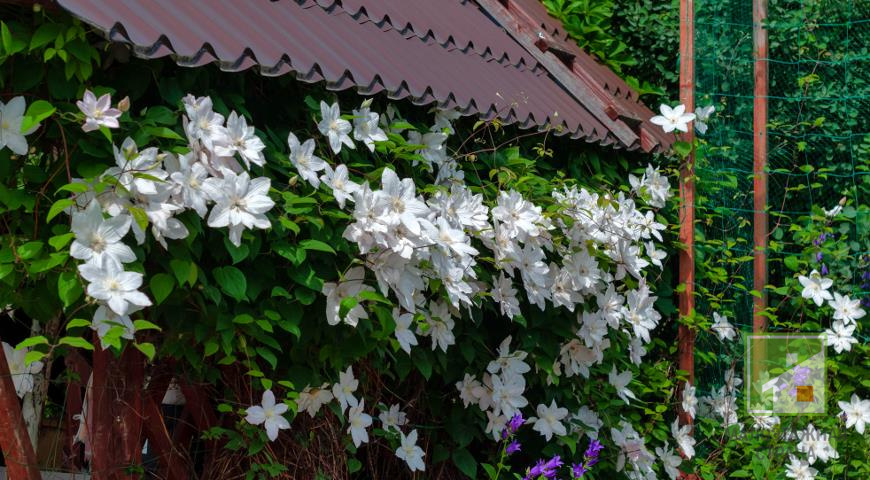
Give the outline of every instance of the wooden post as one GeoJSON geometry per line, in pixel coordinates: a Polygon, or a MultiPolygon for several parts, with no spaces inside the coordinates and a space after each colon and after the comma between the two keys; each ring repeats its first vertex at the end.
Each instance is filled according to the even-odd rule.
{"type": "MultiPolygon", "coordinates": [[[[680,172],[680,199],[679,216],[680,224],[679,239],[685,248],[679,252],[679,281],[685,288],[679,295],[679,310],[681,318],[692,315],[695,309],[694,296],[695,271],[694,264],[694,233],[695,215],[694,206],[695,194],[694,171],[694,151],[685,160],[680,172]]],[[[686,108],[687,113],[694,111],[695,71],[694,66],[694,0],[680,0],[680,101],[686,108]]],[[[695,333],[687,326],[679,325],[678,340],[679,369],[687,372],[688,381],[694,385],[694,351],[695,333]]],[[[690,125],[689,131],[682,136],[682,140],[690,143],[694,143],[694,125],[690,125]]],[[[680,415],[682,424],[691,424],[692,420],[688,415],[681,411],[680,415]]]]}
{"type": "Polygon", "coordinates": [[[3,453],[9,478],[17,480],[39,480],[41,476],[39,471],[35,453],[24,421],[18,397],[16,393],[10,370],[5,356],[0,348],[0,447],[3,453]]]}
{"type": "Polygon", "coordinates": [[[93,480],[110,480],[115,467],[115,457],[114,452],[120,447],[112,438],[112,430],[113,419],[111,409],[112,400],[109,388],[109,377],[112,354],[109,350],[104,350],[98,338],[94,335],[94,346],[91,387],[88,400],[90,418],[86,419],[92,427],[89,432],[92,452],[91,467],[91,476],[93,480]]]}
{"type": "Polygon", "coordinates": [[[753,333],[762,333],[766,328],[766,318],[763,313],[767,305],[767,294],[764,288],[767,283],[768,274],[767,263],[768,214],[767,209],[768,181],[766,170],[768,150],[768,134],[767,130],[768,112],[768,35],[764,26],[767,16],[767,0],[753,0],[754,94],[754,111],[753,120],[754,142],[753,156],[754,202],[753,235],[754,241],[753,288],[762,295],[753,297],[753,333]]]}

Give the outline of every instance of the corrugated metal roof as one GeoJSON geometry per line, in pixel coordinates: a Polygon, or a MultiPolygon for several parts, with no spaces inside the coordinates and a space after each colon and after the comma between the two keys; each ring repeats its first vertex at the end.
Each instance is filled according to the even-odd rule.
{"type": "MultiPolygon", "coordinates": [[[[408,99],[417,104],[432,104],[488,119],[496,118],[525,127],[554,128],[575,138],[634,149],[655,150],[669,143],[668,137],[641,132],[647,125],[633,126],[638,135],[627,134],[621,116],[649,118],[653,113],[624,93],[630,91],[614,74],[577,49],[571,54],[583,56],[586,82],[592,85],[597,97],[603,95],[613,111],[603,112],[599,99],[580,98],[565,88],[535,59],[540,53],[523,47],[472,0],[250,0],[243,2],[232,0],[117,0],[110,2],[95,0],[57,0],[60,5],[102,31],[110,40],[132,44],[135,54],[148,58],[171,55],[180,65],[197,66],[217,62],[223,70],[238,71],[257,66],[264,75],[294,74],[298,79],[309,82],[324,81],[331,90],[355,88],[364,94],[385,93],[393,99],[408,99]]],[[[565,38],[558,23],[544,13],[545,18],[533,19],[546,27],[548,34],[565,38]]],[[[530,4],[524,7],[534,15],[542,14],[530,4]]],[[[535,0],[524,0],[517,5],[531,2],[543,9],[535,0]]]]}

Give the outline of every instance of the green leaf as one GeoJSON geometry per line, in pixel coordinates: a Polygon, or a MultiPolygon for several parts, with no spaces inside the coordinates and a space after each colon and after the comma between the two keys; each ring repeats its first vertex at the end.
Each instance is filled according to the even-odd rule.
{"type": "Polygon", "coordinates": [[[68,330],[73,328],[86,327],[90,327],[92,323],[88,320],[79,318],[75,318],[77,319],[73,319],[67,323],[66,328],[68,330]]]}
{"type": "Polygon", "coordinates": [[[347,464],[348,472],[350,473],[354,473],[362,469],[362,462],[358,460],[355,458],[350,458],[347,460],[347,464]]]}
{"type": "Polygon", "coordinates": [[[218,343],[213,340],[209,340],[205,342],[203,353],[204,357],[208,357],[214,354],[218,351],[219,347],[218,343]]]}
{"type": "Polygon", "coordinates": [[[342,299],[340,303],[339,318],[343,320],[349,311],[355,307],[358,303],[357,299],[353,297],[347,297],[342,299]]]}
{"type": "Polygon", "coordinates": [[[151,278],[149,283],[151,291],[154,297],[155,303],[158,305],[162,303],[172,292],[176,283],[171,276],[165,273],[160,273],[155,275],[151,278]]]}
{"type": "Polygon", "coordinates": [[[365,300],[390,305],[393,303],[390,301],[381,294],[377,292],[371,291],[362,291],[357,295],[360,300],[365,300]]]}
{"type": "Polygon", "coordinates": [[[312,269],[310,265],[306,263],[299,266],[298,268],[290,269],[289,276],[296,282],[310,289],[318,292],[322,290],[323,285],[323,281],[316,276],[316,272],[312,269]]]}
{"type": "Polygon", "coordinates": [[[44,336],[36,336],[27,338],[16,345],[15,349],[20,350],[34,346],[39,345],[48,345],[49,343],[48,339],[44,336]]]}
{"type": "Polygon", "coordinates": [[[142,208],[133,206],[129,206],[128,209],[139,227],[143,230],[147,228],[149,221],[146,213],[142,208]]]}
{"type": "Polygon", "coordinates": [[[146,127],[142,129],[146,134],[154,137],[170,139],[175,140],[184,140],[184,138],[180,135],[174,131],[166,127],[146,127]]]}
{"type": "Polygon", "coordinates": [[[254,322],[254,318],[251,315],[247,314],[240,314],[233,318],[233,323],[245,325],[246,324],[250,324],[254,322]]]}
{"type": "Polygon", "coordinates": [[[87,184],[83,183],[71,183],[64,185],[57,189],[55,195],[60,192],[63,191],[69,192],[74,194],[78,194],[83,193],[89,190],[91,188],[87,184]]]}
{"type": "Polygon", "coordinates": [[[82,348],[88,350],[95,350],[92,344],[83,338],[79,337],[73,337],[69,336],[67,337],[63,337],[57,342],[60,344],[68,345],[75,348],[82,348]]]}
{"type": "Polygon", "coordinates": [[[229,266],[216,268],[211,272],[220,287],[227,295],[239,301],[244,301],[246,298],[245,294],[247,287],[247,282],[244,273],[235,267],[229,266]]]}
{"type": "Polygon", "coordinates": [[[306,250],[312,250],[325,252],[335,254],[335,250],[327,244],[318,240],[308,239],[300,242],[299,245],[302,248],[306,250]]]}
{"type": "Polygon", "coordinates": [[[146,343],[134,343],[134,346],[147,357],[149,361],[153,359],[155,355],[156,351],[155,347],[153,344],[145,342],[146,343]]]}
{"type": "Polygon", "coordinates": [[[193,286],[196,282],[197,278],[197,269],[195,264],[184,260],[174,259],[170,261],[170,266],[175,276],[179,286],[187,282],[189,286],[193,286]]]}
{"type": "Polygon", "coordinates": [[[246,244],[242,244],[238,247],[233,244],[229,239],[229,237],[224,237],[224,244],[233,261],[232,263],[236,264],[248,257],[249,253],[249,246],[246,244]]]}
{"type": "Polygon", "coordinates": [[[59,297],[63,303],[64,308],[67,308],[75,302],[83,293],[83,289],[77,275],[73,272],[66,271],[61,273],[58,278],[58,283],[57,288],[59,297]]]}
{"type": "Polygon", "coordinates": [[[17,252],[19,257],[24,260],[27,260],[32,258],[39,254],[43,247],[44,243],[40,241],[32,241],[24,244],[18,247],[17,252]]]}
{"type": "Polygon", "coordinates": [[[45,353],[37,350],[33,350],[28,352],[25,356],[24,361],[25,366],[28,366],[35,361],[39,361],[47,355],[45,353]]]}
{"type": "Polygon", "coordinates": [[[784,260],[784,263],[786,267],[793,271],[797,271],[799,268],[799,264],[797,256],[793,256],[789,255],[791,256],[786,256],[784,260]]]}
{"type": "Polygon", "coordinates": [[[61,251],[59,250],[64,249],[75,236],[75,234],[70,232],[70,233],[63,234],[50,237],[48,241],[49,245],[56,251],[61,251]]]}
{"type": "Polygon", "coordinates": [[[7,55],[13,53],[13,41],[12,37],[11,32],[5,22],[0,22],[0,42],[2,42],[2,46],[4,51],[7,55]]]}
{"type": "Polygon", "coordinates": [[[36,30],[32,36],[29,46],[30,51],[48,44],[54,41],[59,34],[61,29],[59,24],[51,23],[45,23],[36,30]]]}
{"type": "Polygon", "coordinates": [[[275,354],[270,350],[264,347],[257,347],[256,350],[259,356],[268,362],[274,370],[277,366],[277,358],[275,354]]]}
{"type": "Polygon", "coordinates": [[[422,349],[412,349],[412,357],[414,364],[427,381],[432,376],[432,361],[431,354],[422,349]]]}
{"type": "Polygon", "coordinates": [[[57,109],[50,103],[43,100],[37,100],[28,107],[21,125],[21,132],[27,132],[37,125],[43,120],[51,116],[57,109]]]}
{"type": "Polygon", "coordinates": [[[673,144],[674,151],[681,157],[686,158],[691,154],[692,150],[692,146],[690,143],[682,141],[678,141],[673,144]]]}
{"type": "Polygon", "coordinates": [[[132,323],[134,324],[134,328],[136,332],[146,330],[159,330],[157,331],[163,330],[159,326],[151,322],[144,320],[136,320],[132,323]]]}
{"type": "Polygon", "coordinates": [[[75,201],[69,198],[65,198],[57,201],[53,203],[46,217],[46,223],[50,222],[52,219],[67,208],[75,205],[75,201]]]}
{"type": "Polygon", "coordinates": [[[477,463],[471,454],[465,448],[454,451],[452,456],[453,462],[463,474],[470,478],[476,478],[477,470],[477,463]]]}
{"type": "Polygon", "coordinates": [[[488,464],[480,464],[481,466],[486,472],[490,480],[494,480],[496,479],[498,475],[496,469],[492,466],[488,464]]]}

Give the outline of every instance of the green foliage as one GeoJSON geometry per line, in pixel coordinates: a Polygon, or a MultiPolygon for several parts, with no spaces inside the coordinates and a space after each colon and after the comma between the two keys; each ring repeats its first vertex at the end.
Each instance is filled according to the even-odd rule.
{"type": "MultiPolygon", "coordinates": [[[[408,356],[394,339],[393,299],[368,291],[340,300],[339,316],[363,305],[371,317],[354,328],[326,324],[323,285],[338,280],[359,261],[357,249],[342,236],[349,217],[325,190],[314,191],[299,178],[287,156],[287,132],[316,137],[317,101],[334,99],[333,92],[302,85],[289,77],[267,78],[251,73],[229,75],[213,67],[179,68],[168,60],[140,61],[119,46],[101,48],[76,19],[35,14],[2,23],[2,84],[28,97],[30,123],[40,123],[38,133],[28,137],[33,151],[20,157],[0,150],[0,213],[5,221],[0,244],[0,297],[21,315],[58,328],[30,339],[28,359],[48,361],[75,348],[91,350],[97,345],[92,319],[96,303],[86,293],[68,249],[72,238],[67,212],[80,196],[118,186],[99,174],[114,163],[112,148],[129,135],[139,147],[158,146],[162,150],[181,154],[186,142],[180,123],[180,98],[187,92],[212,96],[217,112],[240,111],[261,129],[256,134],[265,141],[267,163],[252,172],[272,178],[271,231],[245,231],[240,247],[230,243],[225,231],[207,227],[206,221],[191,211],[177,216],[191,234],[185,240],[168,240],[166,249],[153,240],[132,247],[137,259],[124,268],[146,274],[143,288],[155,305],[133,315],[134,340],[126,339],[124,326],[111,323],[100,343],[115,355],[134,348],[149,360],[149,372],[170,371],[181,380],[211,385],[220,425],[202,436],[220,447],[216,454],[239,454],[232,471],[254,477],[282,476],[295,452],[323,448],[323,454],[361,478],[405,474],[390,462],[370,462],[378,450],[329,445],[346,430],[340,412],[323,410],[312,429],[304,412],[283,444],[268,448],[264,430],[240,421],[256,390],[273,387],[295,416],[300,390],[336,381],[336,373],[352,365],[365,380],[360,388],[383,406],[402,401],[427,438],[427,467],[476,478],[494,455],[491,439],[481,433],[488,420],[482,410],[459,408],[455,385],[466,372],[484,372],[501,340],[512,333],[515,348],[529,352],[536,374],[531,390],[574,411],[586,402],[607,414],[611,423],[624,416],[640,426],[640,434],[661,440],[667,435],[666,417],[678,377],[669,364],[675,352],[671,269],[666,265],[653,287],[661,297],[656,307],[667,315],[647,354],[656,360],[642,365],[632,386],[640,399],[638,408],[606,397],[601,388],[608,374],[599,364],[586,382],[552,376],[552,384],[545,383],[565,335],[577,330],[577,314],[563,309],[529,310],[509,322],[487,301],[462,314],[456,330],[457,344],[446,353],[419,346],[408,356]],[[87,90],[129,98],[132,107],[122,115],[122,129],[84,134],[75,101],[87,90]],[[384,475],[370,469],[386,468],[384,475]]],[[[512,126],[459,120],[451,151],[460,162],[470,187],[491,203],[499,189],[513,189],[548,208],[552,189],[564,185],[620,189],[628,172],[638,173],[648,160],[543,134],[520,140],[512,126]]],[[[401,136],[393,135],[371,154],[361,145],[327,160],[348,165],[353,175],[376,185],[385,166],[424,185],[431,184],[432,172],[415,164],[421,157],[401,136]]],[[[624,48],[606,38],[605,9],[579,27],[598,33],[592,44],[602,51],[624,48]]],[[[546,443],[533,437],[522,463],[537,453],[572,455],[575,445],[569,441],[546,443]]],[[[401,128],[425,131],[432,117],[423,109],[409,108],[401,128]]],[[[398,438],[378,431],[379,445],[395,452],[398,438]]],[[[130,208],[138,227],[150,231],[147,212],[130,208]]],[[[419,314],[412,325],[424,331],[432,327],[419,314]]],[[[627,365],[627,353],[622,347],[611,354],[627,365]]],[[[358,105],[358,97],[344,93],[342,103],[358,105]]],[[[374,108],[384,112],[388,100],[376,97],[374,108]]],[[[601,469],[614,469],[615,457],[602,460],[601,469]]],[[[613,54],[612,61],[630,66],[628,58],[613,54]]],[[[673,220],[674,211],[659,212],[673,220]]]]}
{"type": "Polygon", "coordinates": [[[678,78],[677,67],[677,58],[679,50],[679,0],[660,2],[652,0],[541,0],[551,15],[563,22],[567,33],[586,51],[619,74],[634,89],[642,95],[676,95],[678,78]]]}

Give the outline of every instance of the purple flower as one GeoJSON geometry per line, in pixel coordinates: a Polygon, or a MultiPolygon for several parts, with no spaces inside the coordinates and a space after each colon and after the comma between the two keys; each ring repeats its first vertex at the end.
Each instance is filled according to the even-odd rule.
{"type": "Polygon", "coordinates": [[[822,262],[823,258],[823,256],[822,252],[818,252],[816,256],[817,263],[818,262],[822,262]]]}
{"type": "Polygon", "coordinates": [[[550,479],[555,478],[557,473],[557,469],[563,465],[563,463],[560,458],[560,456],[556,455],[550,460],[544,464],[544,469],[543,473],[544,477],[550,479]]]}
{"type": "Polygon", "coordinates": [[[821,275],[826,275],[829,273],[828,268],[826,265],[827,264],[822,264],[821,271],[821,275]]]}
{"type": "Polygon", "coordinates": [[[603,448],[603,445],[596,439],[591,439],[589,444],[584,454],[585,457],[590,458],[598,458],[599,454],[603,448]]]}
{"type": "Polygon", "coordinates": [[[584,464],[574,464],[572,467],[572,475],[574,479],[579,479],[583,477],[583,476],[588,470],[584,464]]]}
{"type": "Polygon", "coordinates": [[[506,455],[510,455],[517,452],[521,450],[521,445],[517,440],[513,440],[513,441],[509,443],[506,449],[506,455]]]}
{"type": "Polygon", "coordinates": [[[532,467],[524,478],[524,480],[531,480],[536,479],[542,476],[548,479],[551,479],[556,477],[558,470],[563,464],[563,463],[558,455],[545,462],[544,460],[540,460],[532,467]]]}
{"type": "Polygon", "coordinates": [[[525,422],[520,412],[518,412],[509,420],[508,425],[508,430],[512,433],[516,432],[525,422]]]}
{"type": "Polygon", "coordinates": [[[863,307],[870,307],[870,296],[865,296],[867,297],[862,298],[861,303],[863,307]]]}
{"type": "Polygon", "coordinates": [[[527,474],[522,480],[531,480],[536,479],[543,474],[545,464],[544,460],[538,460],[538,462],[529,470],[527,474]]]}

